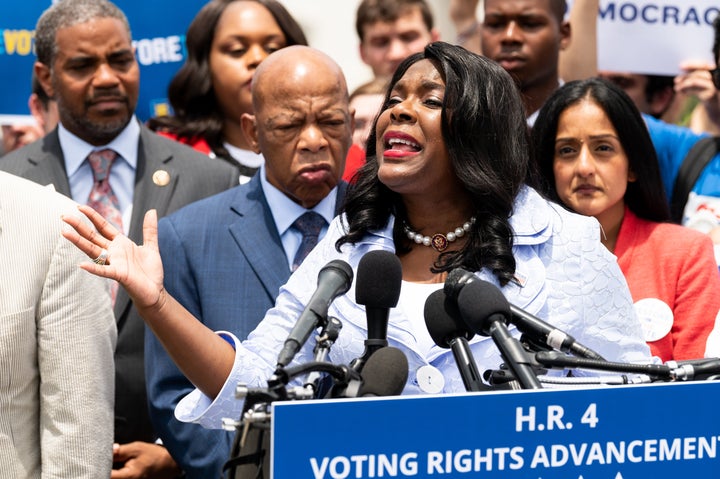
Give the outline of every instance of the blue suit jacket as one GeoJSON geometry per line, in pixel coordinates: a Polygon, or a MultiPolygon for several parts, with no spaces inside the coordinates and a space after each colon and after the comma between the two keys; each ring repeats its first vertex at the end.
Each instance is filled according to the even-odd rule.
{"type": "MultiPolygon", "coordinates": [[[[228,330],[243,339],[251,332],[274,304],[280,288],[290,276],[287,259],[269,207],[261,187],[258,174],[248,183],[192,204],[161,220],[159,224],[159,245],[165,273],[165,288],[186,308],[212,330],[228,330]]],[[[176,403],[194,388],[172,361],[154,335],[148,334],[146,338],[146,376],[151,415],[154,425],[165,445],[190,479],[211,479],[220,477],[222,465],[229,458],[233,434],[220,430],[209,430],[195,424],[180,423],[173,414],[176,403]]],[[[337,205],[341,206],[346,184],[340,184],[337,205]]]]}

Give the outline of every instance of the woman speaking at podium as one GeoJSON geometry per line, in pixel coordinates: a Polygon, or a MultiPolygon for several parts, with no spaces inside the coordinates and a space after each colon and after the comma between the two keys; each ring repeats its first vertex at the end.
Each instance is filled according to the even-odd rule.
{"type": "MultiPolygon", "coordinates": [[[[84,209],[102,235],[71,219],[67,220],[76,230],[64,234],[92,259],[107,249],[107,265],[82,264],[89,272],[122,282],[149,326],[197,389],[183,399],[175,411],[179,419],[218,428],[223,417],[239,417],[244,402],[235,399],[235,384],[263,387],[274,371],[279,351],[314,291],[320,269],[331,260],[345,260],[354,270],[365,252],[381,249],[396,253],[401,263],[403,283],[398,307],[389,312],[388,343],[403,350],[410,367],[404,394],[461,392],[465,389],[451,352],[433,344],[422,316],[422,305],[432,292],[441,288],[448,272],[458,267],[477,272],[477,276],[498,286],[510,303],[545,319],[611,361],[650,362],[650,353],[634,315],[629,291],[614,257],[601,245],[597,220],[575,214],[547,201],[525,183],[529,166],[527,136],[522,103],[512,79],[499,65],[459,47],[437,41],[404,61],[395,72],[367,144],[367,163],[358,173],[346,204],[345,213],[333,221],[326,235],[281,290],[276,305],[243,343],[229,333],[214,334],[197,321],[162,288],[162,267],[156,244],[156,218],[152,211],[146,216],[144,246],[137,246],[105,224],[97,214],[84,209]]],[[[328,313],[342,321],[342,330],[327,359],[334,364],[347,364],[361,355],[367,335],[365,309],[354,302],[354,289],[334,300],[328,313]]],[[[495,369],[503,362],[491,338],[476,336],[469,344],[480,369],[495,369]]],[[[307,342],[297,354],[293,364],[313,360],[313,345],[307,342]]]]}

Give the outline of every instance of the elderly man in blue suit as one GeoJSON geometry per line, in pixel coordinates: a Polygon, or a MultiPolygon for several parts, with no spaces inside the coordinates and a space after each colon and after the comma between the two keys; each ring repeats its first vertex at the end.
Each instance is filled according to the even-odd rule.
{"type": "MultiPolygon", "coordinates": [[[[228,330],[241,337],[247,336],[273,305],[280,288],[319,236],[323,235],[331,219],[339,212],[346,185],[340,181],[351,140],[353,115],[349,109],[347,87],[340,67],[322,52],[298,45],[272,53],[258,68],[253,79],[253,104],[255,115],[243,116],[243,128],[255,150],[264,156],[265,164],[249,183],[190,205],[159,222],[159,245],[165,271],[164,284],[167,290],[193,314],[213,330],[228,330]],[[315,225],[315,232],[302,233],[300,223],[315,225]]],[[[165,445],[189,478],[219,478],[224,461],[230,457],[232,433],[206,430],[197,425],[178,422],[172,415],[177,402],[194,388],[174,364],[155,337],[149,333],[146,337],[146,372],[151,415],[165,445]]]]}

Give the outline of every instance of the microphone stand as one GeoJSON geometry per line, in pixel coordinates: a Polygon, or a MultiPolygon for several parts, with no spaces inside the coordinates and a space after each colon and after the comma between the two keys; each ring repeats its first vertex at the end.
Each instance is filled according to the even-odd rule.
{"type": "Polygon", "coordinates": [[[654,380],[671,381],[714,380],[720,378],[720,358],[704,358],[696,360],[676,361],[670,361],[664,364],[638,364],[601,361],[584,358],[571,357],[555,351],[540,351],[535,354],[536,361],[546,366],[581,368],[646,375],[654,380]]]}
{"type": "MultiPolygon", "coordinates": [[[[327,323],[316,340],[316,345],[314,349],[314,362],[325,362],[332,346],[337,339],[342,328],[342,324],[336,317],[329,317],[327,323]]],[[[313,398],[318,398],[322,396],[323,388],[325,384],[323,380],[323,376],[320,371],[314,370],[308,374],[303,387],[311,392],[313,398]]]]}
{"type": "Polygon", "coordinates": [[[475,361],[473,357],[466,338],[462,336],[448,340],[450,346],[466,390],[471,392],[486,391],[488,388],[482,381],[475,361]]]}
{"type": "Polygon", "coordinates": [[[527,353],[518,339],[512,337],[502,321],[492,321],[488,329],[489,333],[499,350],[503,358],[519,383],[522,389],[541,389],[542,386],[534,371],[532,359],[527,353]]]}
{"type": "Polygon", "coordinates": [[[330,349],[338,337],[342,324],[337,318],[331,317],[322,322],[322,330],[316,338],[316,345],[314,349],[314,361],[291,367],[279,365],[267,382],[267,388],[250,388],[243,384],[237,384],[235,398],[245,400],[240,420],[223,419],[223,429],[237,433],[233,441],[231,456],[222,468],[230,478],[255,479],[264,477],[265,471],[269,471],[269,460],[271,412],[271,404],[277,401],[314,399],[322,382],[322,373],[326,373],[346,386],[354,381],[359,383],[359,375],[346,366],[337,366],[326,361],[330,349]],[[286,389],[290,380],[303,374],[307,374],[304,386],[286,389]]]}
{"type": "Polygon", "coordinates": [[[672,368],[666,365],[654,364],[641,364],[623,363],[597,360],[570,356],[560,352],[554,351],[540,351],[535,354],[535,360],[542,365],[550,367],[571,368],[581,368],[604,371],[617,372],[629,374],[642,374],[658,380],[671,380],[675,379],[672,368]]]}
{"type": "MultiPolygon", "coordinates": [[[[524,347],[525,355],[530,359],[537,378],[542,384],[559,386],[580,385],[621,385],[647,383],[660,379],[683,379],[680,373],[686,369],[674,369],[665,365],[656,365],[621,363],[579,357],[557,351],[537,342],[530,340],[522,335],[520,341],[524,347]],[[547,370],[553,368],[580,368],[623,373],[622,375],[612,375],[585,377],[561,376],[546,376],[547,370]],[[637,374],[637,377],[629,377],[625,374],[637,374]]],[[[500,389],[523,390],[512,370],[508,370],[508,365],[502,365],[500,369],[485,370],[483,374],[484,380],[493,387],[500,389]]]]}

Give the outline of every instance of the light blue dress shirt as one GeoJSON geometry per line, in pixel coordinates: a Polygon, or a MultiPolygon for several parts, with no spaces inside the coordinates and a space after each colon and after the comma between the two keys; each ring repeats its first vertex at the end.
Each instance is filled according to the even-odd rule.
{"type": "MultiPolygon", "coordinates": [[[[314,211],[322,216],[329,226],[335,215],[335,211],[337,192],[337,186],[312,209],[306,209],[293,201],[285,194],[269,183],[266,177],[266,168],[263,164],[259,170],[261,185],[283,245],[290,269],[291,269],[294,257],[300,245],[302,238],[301,233],[290,227],[296,219],[307,211],[314,211]]],[[[319,239],[323,238],[328,230],[326,225],[320,232],[319,239]]]]}

